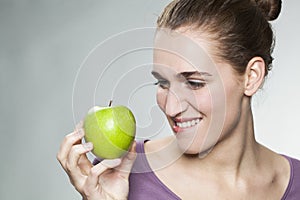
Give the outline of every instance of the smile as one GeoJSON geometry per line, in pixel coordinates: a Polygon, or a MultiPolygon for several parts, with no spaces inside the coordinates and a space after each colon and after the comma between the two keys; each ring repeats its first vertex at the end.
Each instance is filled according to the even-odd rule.
{"type": "Polygon", "coordinates": [[[175,122],[176,126],[180,127],[181,128],[187,128],[197,125],[200,121],[200,119],[196,119],[194,120],[182,122],[175,122]]]}

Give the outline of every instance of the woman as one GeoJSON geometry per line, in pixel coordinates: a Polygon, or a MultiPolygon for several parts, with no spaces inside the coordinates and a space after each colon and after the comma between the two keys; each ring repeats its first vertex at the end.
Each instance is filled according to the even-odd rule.
{"type": "Polygon", "coordinates": [[[93,149],[90,143],[80,144],[84,133],[79,125],[74,132],[66,136],[58,153],[57,158],[70,177],[71,182],[85,199],[223,199],[284,199],[293,200],[300,199],[300,161],[276,153],[258,143],[255,139],[253,117],[251,107],[251,98],[262,86],[266,75],[272,66],[273,33],[268,20],[275,20],[280,13],[281,0],[175,0],[168,5],[158,20],[158,28],[155,39],[153,76],[157,79],[157,103],[166,116],[173,131],[173,136],[158,140],[137,142],[132,147],[129,153],[121,159],[103,161],[91,164],[85,154],[93,149]]]}

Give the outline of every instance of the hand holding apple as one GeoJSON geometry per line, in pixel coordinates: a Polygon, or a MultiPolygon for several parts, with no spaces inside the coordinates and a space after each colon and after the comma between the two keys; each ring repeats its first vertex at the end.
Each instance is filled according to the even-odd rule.
{"type": "Polygon", "coordinates": [[[136,124],[134,116],[130,110],[126,106],[102,107],[96,106],[91,108],[85,118],[83,127],[85,132],[85,141],[93,143],[94,149],[93,147],[92,153],[96,156],[103,159],[112,159],[120,157],[125,153],[126,153],[135,138],[136,124]]]}

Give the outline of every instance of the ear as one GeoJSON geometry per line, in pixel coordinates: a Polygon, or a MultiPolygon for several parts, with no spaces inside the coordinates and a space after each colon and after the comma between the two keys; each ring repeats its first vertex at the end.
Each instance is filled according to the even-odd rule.
{"type": "Polygon", "coordinates": [[[253,96],[258,90],[262,85],[264,81],[265,73],[265,64],[264,60],[260,57],[253,57],[248,63],[245,74],[245,87],[244,94],[247,96],[253,96]]]}

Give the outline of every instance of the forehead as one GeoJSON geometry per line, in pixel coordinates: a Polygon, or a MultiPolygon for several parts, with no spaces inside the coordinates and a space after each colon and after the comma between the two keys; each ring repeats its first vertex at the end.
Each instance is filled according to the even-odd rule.
{"type": "Polygon", "coordinates": [[[216,69],[215,61],[213,59],[211,55],[210,48],[210,43],[205,38],[197,37],[195,33],[188,31],[172,31],[168,29],[159,29],[156,34],[155,38],[154,47],[154,66],[158,67],[161,66],[170,67],[176,71],[182,71],[182,68],[187,71],[207,71],[213,73],[216,69]]]}

